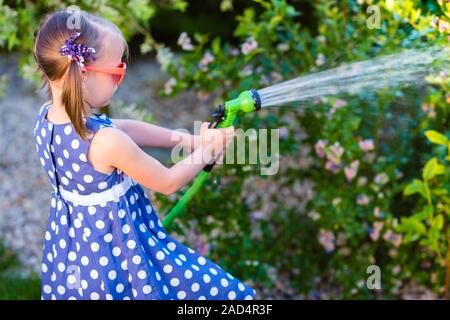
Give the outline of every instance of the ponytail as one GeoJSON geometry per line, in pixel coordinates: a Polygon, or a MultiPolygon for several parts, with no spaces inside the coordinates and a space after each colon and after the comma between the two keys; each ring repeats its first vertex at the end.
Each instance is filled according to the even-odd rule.
{"type": "Polygon", "coordinates": [[[64,81],[62,94],[61,97],[61,101],[64,106],[67,113],[74,127],[76,132],[80,135],[82,139],[86,141],[89,133],[83,121],[83,118],[86,114],[84,103],[82,87],[82,78],[81,71],[79,66],[75,60],[71,60],[68,69],[66,77],[64,81]]]}

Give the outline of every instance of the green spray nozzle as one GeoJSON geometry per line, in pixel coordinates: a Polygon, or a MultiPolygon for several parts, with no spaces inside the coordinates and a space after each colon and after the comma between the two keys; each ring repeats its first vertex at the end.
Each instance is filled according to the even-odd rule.
{"type": "Polygon", "coordinates": [[[224,106],[227,111],[242,111],[247,113],[259,110],[261,107],[261,100],[257,90],[253,89],[244,91],[236,98],[225,102],[224,106]]]}

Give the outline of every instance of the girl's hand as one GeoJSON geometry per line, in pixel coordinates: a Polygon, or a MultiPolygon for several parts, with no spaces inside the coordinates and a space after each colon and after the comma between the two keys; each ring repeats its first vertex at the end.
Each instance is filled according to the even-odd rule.
{"type": "Polygon", "coordinates": [[[235,128],[233,127],[213,129],[208,128],[210,122],[204,122],[201,127],[200,136],[201,146],[205,149],[208,145],[212,144],[212,153],[211,157],[216,160],[219,158],[223,158],[224,151],[228,146],[234,137],[235,133],[235,128]]]}

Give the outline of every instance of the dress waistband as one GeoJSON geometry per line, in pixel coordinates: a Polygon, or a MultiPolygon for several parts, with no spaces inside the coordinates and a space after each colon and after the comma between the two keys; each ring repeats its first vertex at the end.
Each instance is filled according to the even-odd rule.
{"type": "Polygon", "coordinates": [[[77,205],[89,206],[93,205],[97,205],[105,203],[109,201],[114,201],[118,202],[120,197],[126,194],[131,186],[137,184],[129,177],[124,175],[124,180],[118,184],[115,185],[109,189],[98,193],[94,193],[87,195],[82,195],[63,189],[61,185],[59,185],[59,191],[62,198],[68,201],[72,202],[77,205]]]}

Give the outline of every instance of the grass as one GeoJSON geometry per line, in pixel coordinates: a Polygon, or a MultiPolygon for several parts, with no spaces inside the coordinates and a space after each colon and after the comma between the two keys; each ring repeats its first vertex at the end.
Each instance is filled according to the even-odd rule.
{"type": "Polygon", "coordinates": [[[40,300],[41,295],[40,291],[41,281],[39,278],[25,278],[14,276],[8,276],[0,274],[0,300],[40,300]]]}
{"type": "Polygon", "coordinates": [[[13,251],[9,249],[0,240],[0,300],[31,300],[40,299],[41,295],[40,291],[41,281],[37,276],[25,277],[18,276],[15,271],[20,265],[16,255],[13,251]]]}

